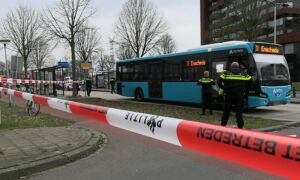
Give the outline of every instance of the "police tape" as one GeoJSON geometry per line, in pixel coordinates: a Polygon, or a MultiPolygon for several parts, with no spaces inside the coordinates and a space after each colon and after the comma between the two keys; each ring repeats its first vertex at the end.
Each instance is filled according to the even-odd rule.
{"type": "Polygon", "coordinates": [[[6,78],[0,77],[0,83],[7,84],[46,84],[44,85],[51,84],[56,84],[73,83],[81,83],[78,81],[56,81],[40,80],[34,80],[20,79],[6,78]]]}
{"type": "Polygon", "coordinates": [[[36,95],[0,87],[0,92],[36,102],[54,109],[79,116],[90,119],[96,120],[114,127],[123,129],[149,137],[203,153],[259,170],[268,173],[282,177],[292,179],[300,179],[300,138],[253,131],[233,128],[184,120],[173,118],[154,115],[98,106],[81,103],[36,95]]]}

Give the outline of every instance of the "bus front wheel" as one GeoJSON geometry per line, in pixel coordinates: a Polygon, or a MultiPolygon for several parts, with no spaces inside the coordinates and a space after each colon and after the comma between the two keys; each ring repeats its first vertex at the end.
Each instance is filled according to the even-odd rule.
{"type": "Polygon", "coordinates": [[[144,97],[143,92],[141,89],[136,89],[135,94],[135,100],[139,101],[143,101],[144,97]]]}

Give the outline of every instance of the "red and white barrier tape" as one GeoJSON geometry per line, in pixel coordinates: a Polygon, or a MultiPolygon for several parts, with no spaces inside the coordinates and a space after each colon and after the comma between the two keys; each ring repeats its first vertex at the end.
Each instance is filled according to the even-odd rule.
{"type": "Polygon", "coordinates": [[[79,83],[79,81],[55,81],[39,80],[33,80],[21,79],[5,78],[1,78],[0,76],[0,83],[7,84],[55,84],[72,83],[79,83]]]}
{"type": "Polygon", "coordinates": [[[110,125],[156,139],[161,140],[176,145],[214,156],[233,162],[279,176],[291,179],[300,179],[300,138],[278,135],[273,134],[233,128],[178,119],[153,115],[98,106],[36,95],[31,94],[0,87],[0,92],[4,92],[27,100],[32,100],[36,102],[55,109],[90,119],[93,119],[110,125]]]}

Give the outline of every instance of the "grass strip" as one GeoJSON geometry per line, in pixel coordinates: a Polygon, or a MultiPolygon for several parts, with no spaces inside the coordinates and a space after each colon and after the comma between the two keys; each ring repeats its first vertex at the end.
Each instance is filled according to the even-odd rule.
{"type": "MultiPolygon", "coordinates": [[[[209,113],[207,111],[207,115],[202,115],[201,107],[177,105],[172,104],[160,103],[145,102],[127,101],[110,101],[98,98],[72,97],[67,98],[73,101],[103,106],[120,109],[151,114],[176,118],[208,123],[216,124],[220,124],[222,112],[216,112],[214,111],[213,115],[208,115],[209,113]]],[[[250,129],[254,129],[267,127],[285,124],[287,122],[282,121],[267,119],[256,117],[252,117],[244,116],[245,124],[245,128],[250,129]]],[[[236,126],[235,113],[232,113],[228,125],[231,126],[236,126]]]]}
{"type": "Polygon", "coordinates": [[[49,127],[56,127],[67,126],[71,124],[69,123],[64,120],[46,114],[40,113],[36,116],[30,116],[25,112],[25,108],[23,108],[16,106],[12,108],[9,107],[8,103],[4,102],[0,102],[1,104],[2,116],[1,114],[2,121],[0,125],[0,129],[21,129],[28,128],[49,127]]]}

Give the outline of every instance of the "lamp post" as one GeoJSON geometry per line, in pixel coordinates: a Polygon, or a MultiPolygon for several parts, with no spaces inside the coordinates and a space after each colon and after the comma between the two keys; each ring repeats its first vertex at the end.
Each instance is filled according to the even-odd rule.
{"type": "Polygon", "coordinates": [[[9,77],[8,68],[7,58],[6,47],[7,43],[8,43],[11,41],[7,39],[2,39],[4,40],[0,40],[0,42],[4,44],[5,57],[6,69],[6,77],[8,78],[9,77]]]}
{"type": "Polygon", "coordinates": [[[280,6],[285,7],[289,7],[289,4],[285,3],[280,3],[275,1],[277,0],[272,1],[266,0],[264,0],[265,2],[270,3],[274,6],[274,44],[278,43],[277,42],[277,5],[280,6]]]}

